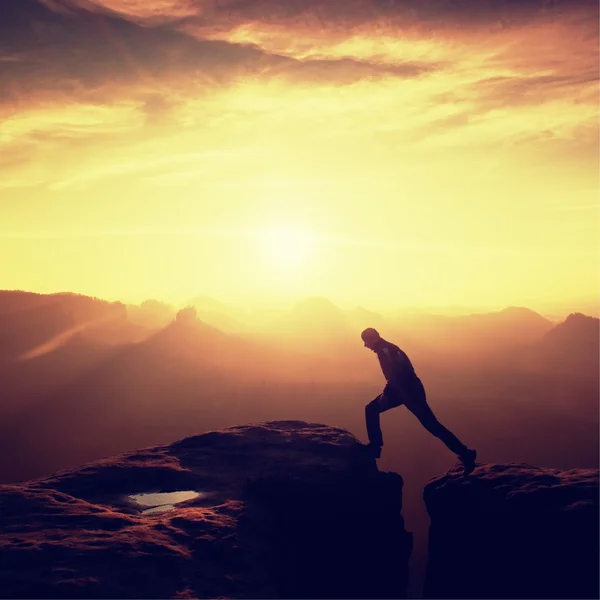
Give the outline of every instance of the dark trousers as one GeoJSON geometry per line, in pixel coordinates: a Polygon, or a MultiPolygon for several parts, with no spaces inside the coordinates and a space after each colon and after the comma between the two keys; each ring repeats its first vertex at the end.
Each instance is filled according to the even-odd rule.
{"type": "Polygon", "coordinates": [[[401,394],[392,393],[381,394],[367,405],[365,409],[366,423],[369,441],[376,446],[384,446],[380,424],[380,414],[390,409],[403,404],[417,417],[424,428],[437,437],[453,452],[459,456],[463,456],[468,449],[456,436],[438,421],[427,402],[425,390],[420,379],[416,378],[410,385],[406,386],[405,393],[401,394]]]}

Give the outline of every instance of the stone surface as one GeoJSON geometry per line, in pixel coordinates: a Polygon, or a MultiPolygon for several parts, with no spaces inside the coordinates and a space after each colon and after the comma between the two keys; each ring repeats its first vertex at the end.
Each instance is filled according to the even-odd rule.
{"type": "Polygon", "coordinates": [[[272,422],[254,426],[242,426],[188,438],[171,445],[144,449],[22,484],[0,486],[0,597],[8,598],[370,598],[404,597],[412,536],[405,532],[402,515],[402,478],[396,474],[379,472],[363,446],[345,430],[300,422],[272,422]],[[128,496],[144,492],[202,491],[199,497],[174,505],[172,510],[148,514],[128,496]]]}
{"type": "Polygon", "coordinates": [[[489,464],[480,466],[467,478],[454,471],[430,482],[425,488],[424,497],[431,520],[428,570],[425,587],[425,598],[598,598],[599,571],[598,470],[575,470],[563,471],[535,467],[523,464],[489,464]]]}

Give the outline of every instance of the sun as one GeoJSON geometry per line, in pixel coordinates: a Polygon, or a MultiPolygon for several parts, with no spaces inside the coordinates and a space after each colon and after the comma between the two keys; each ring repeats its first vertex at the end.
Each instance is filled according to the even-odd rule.
{"type": "Polygon", "coordinates": [[[293,227],[278,227],[262,231],[260,235],[260,241],[262,248],[262,252],[266,260],[271,264],[275,266],[286,267],[298,267],[306,263],[313,253],[315,245],[315,237],[308,231],[293,227]]]}

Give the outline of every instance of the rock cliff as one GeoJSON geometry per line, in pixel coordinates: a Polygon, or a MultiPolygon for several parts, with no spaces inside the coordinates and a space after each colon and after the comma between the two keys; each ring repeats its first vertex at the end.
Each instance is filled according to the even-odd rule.
{"type": "Polygon", "coordinates": [[[22,484],[0,486],[0,597],[9,598],[397,598],[405,596],[412,537],[404,529],[402,514],[402,478],[394,473],[380,473],[359,442],[345,430],[300,422],[272,422],[254,426],[237,427],[188,438],[170,445],[144,449],[22,484]]]}
{"type": "Polygon", "coordinates": [[[523,464],[489,464],[478,467],[471,476],[464,478],[454,471],[432,481],[425,488],[424,497],[431,520],[428,569],[425,587],[425,598],[598,598],[599,564],[598,470],[575,470],[563,471],[539,468],[523,464]]]}

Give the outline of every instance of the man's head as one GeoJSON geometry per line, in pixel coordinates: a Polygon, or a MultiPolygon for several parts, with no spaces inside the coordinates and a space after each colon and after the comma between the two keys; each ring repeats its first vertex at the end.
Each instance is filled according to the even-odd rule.
{"type": "Polygon", "coordinates": [[[361,337],[364,343],[364,346],[376,352],[376,347],[382,339],[376,329],[371,328],[367,328],[362,332],[361,337]]]}

